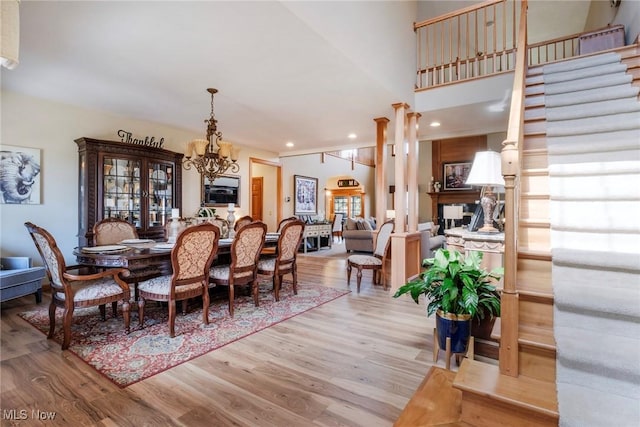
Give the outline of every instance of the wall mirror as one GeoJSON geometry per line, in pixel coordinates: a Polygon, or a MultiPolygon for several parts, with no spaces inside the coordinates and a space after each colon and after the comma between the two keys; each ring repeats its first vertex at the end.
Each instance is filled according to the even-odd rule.
{"type": "Polygon", "coordinates": [[[240,176],[222,175],[212,181],[208,178],[203,176],[202,181],[202,199],[204,206],[211,206],[215,207],[226,206],[230,203],[234,203],[237,207],[240,206],[240,176]]]}

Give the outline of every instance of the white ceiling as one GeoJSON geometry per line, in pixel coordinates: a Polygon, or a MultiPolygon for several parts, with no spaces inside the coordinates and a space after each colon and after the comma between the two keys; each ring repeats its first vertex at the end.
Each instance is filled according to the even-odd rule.
{"type": "MultiPolygon", "coordinates": [[[[413,104],[415,49],[413,22],[417,20],[418,8],[414,1],[199,1],[123,2],[38,1],[23,0],[20,7],[21,21],[20,64],[13,71],[2,70],[2,88],[71,105],[100,110],[165,124],[203,134],[210,109],[210,98],[206,87],[216,87],[215,112],[225,140],[244,145],[286,154],[375,144],[375,117],[393,118],[392,104],[402,102],[413,104]],[[346,138],[351,131],[359,135],[354,142],[346,138]],[[295,143],[293,150],[285,147],[287,140],[295,143]]],[[[476,116],[468,106],[455,122],[442,119],[440,134],[461,132],[460,125],[471,129],[476,116]]],[[[428,2],[439,15],[447,3],[455,10],[458,2],[428,2]]],[[[456,116],[454,110],[444,116],[456,116]]]]}

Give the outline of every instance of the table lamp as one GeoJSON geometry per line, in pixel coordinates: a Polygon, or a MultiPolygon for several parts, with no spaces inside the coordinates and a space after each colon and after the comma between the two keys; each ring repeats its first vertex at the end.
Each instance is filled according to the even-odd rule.
{"type": "Polygon", "coordinates": [[[453,228],[455,225],[455,220],[463,219],[463,207],[459,205],[444,205],[443,208],[443,217],[445,220],[445,224],[446,228],[453,228]]]}
{"type": "Polygon", "coordinates": [[[496,207],[496,195],[494,192],[494,186],[500,186],[504,187],[505,183],[501,171],[501,157],[499,153],[492,151],[485,151],[476,153],[471,170],[466,181],[466,185],[482,186],[482,190],[480,203],[483,209],[484,221],[484,225],[477,231],[480,233],[497,233],[500,231],[493,226],[493,221],[494,211],[496,207]]]}

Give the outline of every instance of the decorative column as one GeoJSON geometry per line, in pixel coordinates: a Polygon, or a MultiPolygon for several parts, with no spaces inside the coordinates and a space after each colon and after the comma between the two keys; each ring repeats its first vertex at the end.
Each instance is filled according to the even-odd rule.
{"type": "Polygon", "coordinates": [[[417,228],[419,209],[418,204],[419,202],[418,197],[419,197],[417,181],[419,150],[417,134],[418,121],[421,116],[419,113],[408,113],[408,126],[407,130],[408,136],[407,178],[408,184],[408,232],[416,232],[417,228]]]}
{"type": "MultiPolygon", "coordinates": [[[[392,105],[396,109],[395,155],[395,210],[396,214],[395,221],[395,230],[391,237],[391,268],[390,295],[394,294],[396,290],[411,278],[419,273],[420,265],[420,233],[414,231],[406,232],[407,200],[407,156],[405,152],[405,144],[406,136],[412,133],[408,130],[406,109],[410,107],[404,103],[392,105]]],[[[415,133],[416,115],[412,113],[408,123],[413,122],[414,132],[413,141],[415,145],[415,133]]],[[[417,178],[413,176],[409,180],[414,180],[413,189],[414,198],[417,191],[417,178]]],[[[417,163],[412,171],[415,176],[417,168],[417,163]]],[[[414,144],[413,150],[417,155],[417,148],[414,144]]],[[[416,156],[411,160],[416,162],[416,156]]],[[[411,199],[411,189],[408,195],[411,199]]]]}
{"type": "Polygon", "coordinates": [[[375,196],[376,200],[375,204],[376,222],[378,226],[382,224],[386,218],[387,202],[387,185],[386,181],[387,165],[387,127],[389,120],[385,117],[373,119],[376,123],[376,156],[375,179],[375,196]]]}

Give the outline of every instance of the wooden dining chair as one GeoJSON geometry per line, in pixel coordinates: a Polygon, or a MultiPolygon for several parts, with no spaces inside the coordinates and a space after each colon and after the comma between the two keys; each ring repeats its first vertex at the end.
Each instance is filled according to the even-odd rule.
{"type": "MultiPolygon", "coordinates": [[[[112,218],[106,218],[94,224],[93,229],[93,241],[95,246],[110,245],[119,243],[127,239],[138,239],[138,235],[136,227],[132,224],[122,219],[110,217],[112,218]]],[[[129,268],[129,275],[124,279],[126,282],[134,285],[134,299],[138,301],[138,290],[137,286],[139,282],[155,277],[161,274],[156,265],[148,265],[143,267],[129,268]]]]}
{"type": "Polygon", "coordinates": [[[255,306],[259,306],[258,284],[257,277],[257,265],[259,256],[264,244],[267,227],[263,222],[255,221],[239,229],[231,245],[230,260],[230,264],[224,265],[214,266],[210,271],[209,281],[212,286],[227,286],[229,297],[229,310],[230,316],[234,316],[234,287],[240,285],[251,285],[255,306]]]}
{"type": "Polygon", "coordinates": [[[264,257],[259,260],[258,265],[258,274],[272,276],[275,301],[279,301],[279,293],[284,275],[288,274],[292,274],[292,285],[294,294],[297,295],[297,269],[296,258],[299,246],[304,232],[305,225],[302,221],[297,220],[287,222],[281,231],[277,246],[275,257],[264,257]]]}
{"type": "Polygon", "coordinates": [[[239,229],[241,227],[252,222],[253,222],[253,218],[249,215],[245,215],[237,220],[234,226],[234,230],[236,233],[239,229]]]}
{"type": "Polygon", "coordinates": [[[343,218],[343,214],[341,213],[336,213],[333,220],[332,227],[332,240],[334,236],[335,237],[338,237],[338,241],[341,242],[342,240],[342,236],[343,226],[342,222],[343,218]]]}
{"type": "Polygon", "coordinates": [[[178,235],[175,245],[171,252],[172,274],[153,278],[139,283],[138,288],[139,299],[138,303],[139,325],[143,327],[144,308],[147,300],[168,302],[169,312],[169,328],[171,338],[175,336],[176,301],[181,301],[200,296],[203,302],[203,324],[209,324],[208,314],[209,304],[208,282],[209,271],[217,252],[220,234],[220,229],[209,222],[197,225],[191,226],[178,235]]]}
{"type": "Polygon", "coordinates": [[[49,316],[50,324],[48,338],[53,338],[55,330],[55,314],[57,307],[63,308],[63,336],[62,349],[66,350],[70,346],[72,317],[75,309],[98,306],[103,322],[106,318],[106,304],[112,303],[113,317],[117,317],[117,302],[122,301],[122,310],[126,333],[130,332],[130,320],[129,309],[130,292],[129,285],[118,275],[129,272],[123,268],[113,268],[99,273],[83,275],[70,273],[77,270],[77,266],[66,266],[64,258],[53,236],[46,230],[28,221],[25,225],[31,236],[45,266],[51,289],[51,303],[49,307],[49,316]]]}
{"type": "Polygon", "coordinates": [[[387,289],[386,280],[386,259],[389,253],[390,241],[390,237],[394,229],[394,220],[389,220],[382,224],[377,235],[376,240],[375,247],[373,255],[364,255],[358,254],[350,255],[347,259],[347,277],[348,285],[350,285],[351,272],[353,267],[357,268],[357,292],[360,292],[362,273],[362,269],[369,269],[373,270],[373,285],[382,283],[385,290],[387,289]]]}
{"type": "Polygon", "coordinates": [[[127,239],[137,239],[138,235],[136,227],[132,224],[120,218],[106,218],[94,224],[93,229],[93,245],[96,246],[116,244],[127,239]]]}

